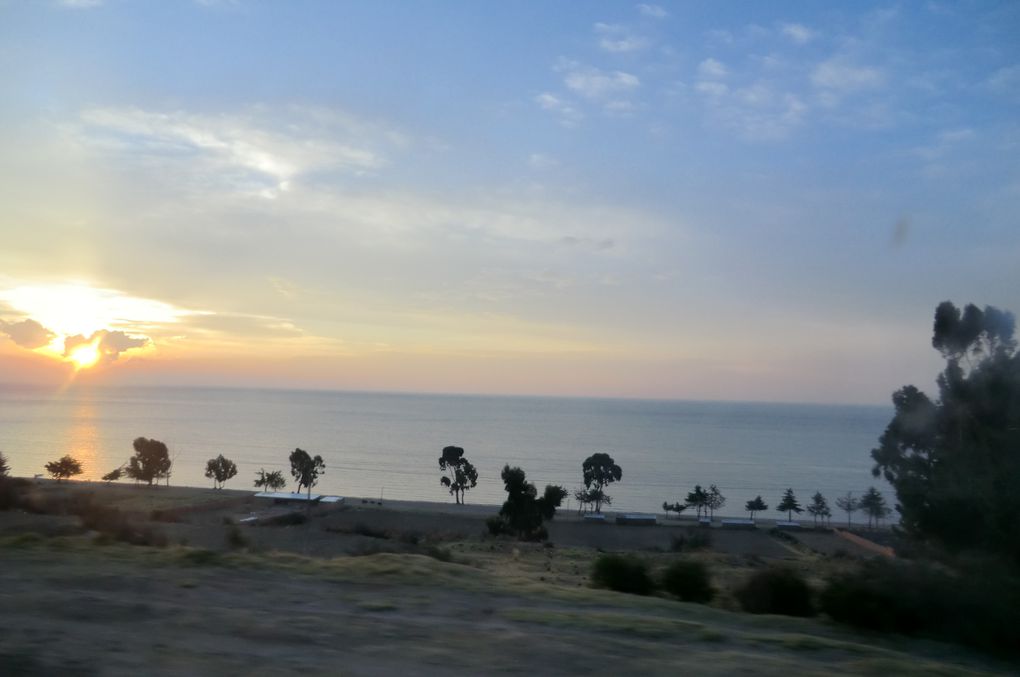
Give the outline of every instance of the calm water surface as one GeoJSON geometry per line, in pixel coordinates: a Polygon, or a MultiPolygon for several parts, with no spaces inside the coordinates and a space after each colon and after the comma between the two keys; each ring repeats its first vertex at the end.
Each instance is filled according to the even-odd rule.
{"type": "Polygon", "coordinates": [[[728,500],[722,514],[741,514],[744,502],[758,494],[773,508],[785,487],[792,487],[803,504],[818,489],[833,503],[836,496],[850,490],[860,492],[875,483],[893,504],[888,486],[870,476],[870,452],[893,412],[887,407],[512,397],[422,395],[193,388],[76,389],[59,393],[24,387],[0,386],[0,449],[9,457],[15,475],[43,473],[43,464],[68,452],[83,462],[86,479],[97,479],[130,457],[132,440],[140,435],[166,441],[175,460],[171,483],[200,486],[212,484],[204,476],[205,460],[221,453],[237,462],[239,473],[227,488],[248,488],[258,468],[289,470],[287,455],[297,446],[324,457],[328,470],[316,490],[350,496],[377,496],[413,500],[453,500],[440,486],[437,460],[444,445],[460,445],[479,470],[479,485],[467,494],[470,503],[501,503],[505,495],[498,475],[504,463],[521,466],[534,484],[559,483],[572,490],[580,486],[582,459],[597,451],[609,452],[623,468],[623,481],[611,487],[614,509],[658,511],[663,501],[681,500],[694,484],[717,484],[728,500]]]}

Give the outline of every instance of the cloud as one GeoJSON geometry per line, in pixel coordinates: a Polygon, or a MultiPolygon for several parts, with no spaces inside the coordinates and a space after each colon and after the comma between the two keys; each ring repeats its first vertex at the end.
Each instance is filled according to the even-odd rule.
{"type": "Polygon", "coordinates": [[[583,114],[575,108],[554,94],[546,92],[540,94],[535,97],[535,102],[544,110],[556,113],[560,118],[561,123],[567,126],[574,126],[583,118],[583,114]]]}
{"type": "Polygon", "coordinates": [[[649,46],[650,42],[647,38],[633,34],[623,26],[613,24],[595,23],[594,31],[600,36],[599,45],[603,50],[613,53],[624,53],[642,50],[649,46]]]}
{"type": "Polygon", "coordinates": [[[641,3],[637,5],[638,12],[643,16],[656,19],[663,19],[668,16],[668,12],[662,7],[658,5],[648,4],[641,3]]]}
{"type": "Polygon", "coordinates": [[[100,362],[104,364],[115,361],[123,353],[129,350],[147,346],[151,341],[146,337],[133,337],[122,331],[98,330],[88,337],[79,334],[65,338],[64,343],[64,356],[68,357],[80,345],[94,344],[100,355],[100,362]]]}
{"type": "Polygon", "coordinates": [[[543,153],[533,153],[529,155],[528,164],[532,169],[539,170],[547,170],[555,167],[560,163],[553,157],[543,153]]]}
{"type": "Polygon", "coordinates": [[[818,64],[812,72],[810,78],[813,85],[821,89],[839,92],[849,92],[880,87],[885,83],[885,75],[881,70],[871,67],[853,65],[839,58],[833,58],[818,64]]]}
{"type": "Polygon", "coordinates": [[[635,75],[621,71],[604,71],[597,68],[584,66],[571,62],[561,68],[566,71],[564,82],[567,88],[585,98],[592,100],[602,99],[631,92],[640,87],[641,82],[635,75]]]}
{"type": "Polygon", "coordinates": [[[798,45],[804,45],[816,38],[819,34],[808,27],[798,23],[783,23],[780,28],[782,35],[798,45]]]}
{"type": "Polygon", "coordinates": [[[743,138],[754,141],[772,141],[786,138],[792,129],[800,125],[807,111],[807,105],[793,92],[777,91],[773,85],[763,81],[759,81],[745,87],[732,88],[720,82],[703,81],[696,84],[696,90],[705,96],[705,103],[711,114],[711,121],[736,132],[743,138]]]}
{"type": "Polygon", "coordinates": [[[381,148],[403,144],[403,137],[356,121],[349,116],[323,109],[292,107],[285,111],[285,122],[266,109],[255,109],[247,115],[205,115],[180,111],[161,112],[132,108],[92,108],[81,112],[78,133],[88,143],[102,150],[126,153],[133,160],[148,158],[158,160],[161,172],[169,165],[178,165],[184,174],[220,183],[226,182],[243,191],[271,198],[289,189],[293,180],[322,170],[343,170],[357,174],[375,171],[387,164],[381,148]]]}
{"type": "Polygon", "coordinates": [[[35,349],[48,345],[55,336],[55,334],[33,319],[27,319],[17,322],[6,322],[0,319],[0,334],[5,334],[18,346],[29,349],[35,349]]]}
{"type": "Polygon", "coordinates": [[[709,58],[702,61],[698,67],[698,76],[704,79],[716,80],[725,78],[728,74],[728,70],[724,64],[712,58],[709,58]]]}

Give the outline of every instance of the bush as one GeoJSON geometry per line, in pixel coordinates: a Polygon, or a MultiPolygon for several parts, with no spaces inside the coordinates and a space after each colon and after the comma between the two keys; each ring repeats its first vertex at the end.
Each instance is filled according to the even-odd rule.
{"type": "Polygon", "coordinates": [[[691,529],[680,535],[674,535],[671,542],[671,550],[674,552],[690,551],[704,549],[710,547],[712,543],[712,534],[708,529],[691,529]]]}
{"type": "Polygon", "coordinates": [[[663,573],[661,587],[667,592],[686,602],[707,603],[714,597],[715,591],[711,585],[708,570],[704,563],[695,561],[680,560],[673,563],[663,573]]]}
{"type": "Polygon", "coordinates": [[[923,636],[966,644],[991,651],[1016,654],[1020,652],[1020,582],[1013,575],[992,572],[989,568],[978,569],[973,575],[961,576],[925,564],[897,561],[874,560],[831,580],[820,597],[821,609],[834,620],[863,629],[923,636]]]}
{"type": "Polygon", "coordinates": [[[801,575],[792,569],[781,567],[777,567],[756,572],[740,587],[736,590],[736,597],[745,611],[757,614],[777,614],[793,616],[809,616],[814,614],[811,589],[801,575]]]}
{"type": "Polygon", "coordinates": [[[638,558],[616,555],[602,555],[594,562],[591,578],[595,586],[626,593],[642,595],[649,595],[654,591],[655,585],[649,573],[647,564],[638,558]]]}
{"type": "Polygon", "coordinates": [[[352,527],[351,532],[355,534],[367,537],[381,539],[390,539],[390,534],[385,530],[376,528],[366,524],[359,522],[352,527]]]}
{"type": "Polygon", "coordinates": [[[506,532],[506,525],[501,516],[491,516],[484,521],[490,535],[494,536],[498,536],[506,532]]]}
{"type": "Polygon", "coordinates": [[[250,545],[249,540],[236,524],[229,524],[226,529],[226,542],[228,547],[235,550],[245,548],[250,545]]]}

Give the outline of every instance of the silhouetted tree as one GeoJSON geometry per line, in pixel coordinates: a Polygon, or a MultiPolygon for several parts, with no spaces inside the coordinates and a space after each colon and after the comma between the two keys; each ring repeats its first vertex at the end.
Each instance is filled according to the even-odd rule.
{"type": "Polygon", "coordinates": [[[859,502],[860,507],[869,518],[869,529],[877,525],[879,521],[889,515],[892,511],[888,508],[883,495],[872,485],[861,498],[859,502]]]}
{"type": "Polygon", "coordinates": [[[450,494],[454,495],[456,504],[464,504],[464,491],[476,487],[478,474],[475,468],[464,456],[464,449],[456,446],[447,446],[442,450],[442,454],[438,461],[440,470],[449,473],[441,478],[441,484],[448,489],[450,494]]]}
{"type": "Polygon", "coordinates": [[[545,533],[542,527],[543,515],[552,513],[566,494],[566,490],[561,487],[547,486],[543,498],[537,498],[537,491],[532,483],[527,482],[525,473],[521,468],[505,465],[501,474],[508,497],[499,511],[499,518],[503,521],[504,529],[523,539],[535,539],[544,537],[545,533]]]}
{"type": "Polygon", "coordinates": [[[596,499],[600,499],[603,505],[612,505],[612,500],[610,496],[602,494],[596,489],[586,489],[582,487],[576,490],[573,495],[579,506],[578,513],[590,512],[595,504],[596,499]]]}
{"type": "Polygon", "coordinates": [[[537,499],[539,506],[539,510],[544,520],[549,521],[554,519],[556,509],[561,506],[563,500],[568,494],[566,488],[558,485],[546,485],[543,496],[537,499]]]}
{"type": "Polygon", "coordinates": [[[687,505],[682,503],[678,502],[671,504],[667,502],[663,502],[662,507],[664,512],[668,513],[671,512],[676,512],[678,517],[687,507],[687,505]]]}
{"type": "Polygon", "coordinates": [[[50,462],[45,464],[45,469],[52,477],[58,481],[83,473],[81,463],[69,455],[65,455],[59,460],[50,462]]]}
{"type": "Polygon", "coordinates": [[[108,483],[119,480],[124,474],[124,469],[121,467],[119,467],[114,470],[106,474],[101,477],[102,480],[108,483]]]}
{"type": "Polygon", "coordinates": [[[754,520],[754,514],[757,512],[768,510],[768,506],[759,494],[755,499],[747,501],[744,509],[750,513],[750,519],[754,520]]]}
{"type": "Polygon", "coordinates": [[[128,477],[146,483],[151,486],[153,482],[163,478],[168,478],[172,464],[167,447],[162,441],[140,437],[134,440],[133,446],[135,453],[129,460],[125,471],[128,477]]]}
{"type": "Polygon", "coordinates": [[[2,452],[0,452],[0,478],[8,476],[9,472],[9,467],[8,462],[6,458],[2,452]]]}
{"type": "Polygon", "coordinates": [[[797,512],[799,515],[803,510],[795,497],[792,488],[788,488],[784,493],[783,497],[776,509],[779,512],[788,512],[788,521],[792,521],[792,513],[797,512]]]}
{"type": "Polygon", "coordinates": [[[970,304],[961,310],[946,300],[935,311],[932,344],[945,360],[945,368],[937,379],[939,400],[933,401],[914,386],[905,386],[892,395],[896,412],[872,453],[874,476],[883,476],[894,488],[903,528],[919,539],[936,541],[952,549],[977,548],[1007,556],[1020,565],[1020,492],[1015,489],[1020,472],[1020,356],[1014,336],[1015,320],[1012,314],[989,306],[982,309],[970,304]]]}
{"type": "Polygon", "coordinates": [[[216,458],[208,460],[205,473],[206,477],[214,480],[214,489],[222,488],[226,481],[237,475],[237,465],[231,460],[226,458],[221,454],[216,458]]]}
{"type": "Polygon", "coordinates": [[[700,485],[696,485],[693,491],[689,492],[686,498],[686,505],[689,507],[696,507],[696,516],[700,519],[703,512],[707,515],[707,509],[709,501],[709,493],[703,489],[700,485]]]}
{"type": "Polygon", "coordinates": [[[300,448],[296,448],[289,456],[291,467],[291,474],[297,482],[299,492],[303,486],[307,488],[309,500],[311,488],[317,483],[318,479],[325,472],[325,463],[319,454],[313,457],[300,448]]]}
{"type": "Polygon", "coordinates": [[[714,517],[714,511],[721,508],[725,505],[726,500],[719,490],[713,483],[707,492],[706,501],[706,506],[710,512],[710,517],[714,517]]]}
{"type": "Polygon", "coordinates": [[[845,496],[837,498],[835,502],[838,508],[846,512],[848,521],[847,524],[848,529],[852,528],[852,514],[858,510],[860,506],[859,499],[853,496],[852,492],[848,492],[845,496]]]}
{"type": "Polygon", "coordinates": [[[256,473],[256,478],[254,482],[254,486],[268,492],[273,492],[285,488],[286,481],[282,474],[282,471],[276,471],[268,472],[263,468],[256,473]]]}
{"type": "Polygon", "coordinates": [[[816,492],[812,498],[812,503],[807,508],[808,513],[812,515],[814,519],[815,526],[817,526],[819,518],[826,518],[831,517],[831,511],[824,496],[820,492],[816,492]]]}
{"type": "Polygon", "coordinates": [[[591,491],[596,513],[600,513],[602,504],[608,502],[605,487],[614,482],[622,480],[622,469],[611,456],[605,453],[595,453],[584,460],[582,465],[584,486],[591,491]]]}

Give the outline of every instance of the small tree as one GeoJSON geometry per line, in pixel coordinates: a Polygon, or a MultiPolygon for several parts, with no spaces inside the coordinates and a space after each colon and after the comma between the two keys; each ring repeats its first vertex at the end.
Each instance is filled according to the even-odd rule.
{"type": "Polygon", "coordinates": [[[464,504],[464,491],[476,487],[478,475],[476,468],[464,457],[464,449],[456,446],[447,446],[442,450],[442,454],[438,461],[440,470],[449,473],[441,477],[441,484],[448,489],[450,494],[454,496],[456,504],[464,504]]]}
{"type": "Polygon", "coordinates": [[[812,498],[812,504],[807,507],[808,513],[812,515],[814,519],[815,526],[818,526],[818,519],[831,517],[831,511],[824,496],[820,492],[816,492],[812,498]]]}
{"type": "Polygon", "coordinates": [[[298,492],[303,487],[307,488],[309,500],[311,490],[325,470],[324,460],[318,455],[313,457],[300,448],[296,448],[289,456],[291,467],[291,473],[298,484],[298,492]]]}
{"type": "Polygon", "coordinates": [[[768,510],[768,505],[763,500],[760,495],[753,500],[746,501],[745,508],[750,514],[750,519],[754,520],[754,514],[757,512],[768,510]]]}
{"type": "Polygon", "coordinates": [[[101,478],[103,481],[108,483],[120,480],[124,474],[124,471],[122,467],[119,467],[114,470],[102,476],[101,478]]]}
{"type": "Polygon", "coordinates": [[[568,495],[568,491],[564,487],[557,485],[546,485],[543,496],[537,499],[539,506],[539,511],[545,521],[552,521],[555,515],[556,508],[560,507],[564,498],[568,495]]]}
{"type": "Polygon", "coordinates": [[[226,481],[237,475],[237,465],[231,460],[226,458],[221,454],[216,458],[208,460],[205,473],[206,478],[214,479],[214,489],[222,488],[226,481]]]}
{"type": "Polygon", "coordinates": [[[716,485],[712,484],[707,492],[706,501],[706,506],[708,509],[711,517],[714,517],[714,511],[721,508],[725,505],[726,500],[719,490],[716,485]]]}
{"type": "Polygon", "coordinates": [[[134,440],[133,445],[135,453],[130,459],[125,471],[128,477],[152,485],[154,480],[166,478],[168,483],[172,462],[170,458],[167,446],[161,441],[139,437],[134,440]]]}
{"type": "Polygon", "coordinates": [[[610,502],[604,490],[609,484],[622,480],[622,469],[611,456],[605,453],[595,453],[583,461],[582,468],[584,485],[591,493],[596,513],[600,513],[602,504],[610,502]]]}
{"type": "Polygon", "coordinates": [[[847,527],[848,529],[852,528],[852,514],[858,510],[860,506],[860,500],[854,497],[852,492],[848,492],[845,496],[836,498],[836,504],[838,508],[847,513],[847,527]]]}
{"type": "Polygon", "coordinates": [[[874,528],[878,523],[882,519],[889,515],[891,511],[887,506],[884,497],[876,488],[872,486],[865,493],[861,498],[859,502],[859,506],[869,518],[869,528],[874,528]]]}
{"type": "Polygon", "coordinates": [[[788,521],[792,521],[792,513],[797,512],[799,515],[803,510],[795,497],[792,488],[788,488],[785,492],[779,504],[776,509],[780,512],[788,512],[788,521]]]}
{"type": "Polygon", "coordinates": [[[500,510],[498,517],[494,518],[496,526],[489,529],[495,533],[501,530],[510,532],[523,539],[537,539],[545,537],[545,531],[542,527],[543,520],[551,520],[555,511],[567,494],[567,490],[561,486],[547,485],[542,497],[537,497],[537,491],[533,484],[527,481],[525,473],[521,468],[505,465],[501,474],[507,494],[507,498],[500,510]]]}
{"type": "Polygon", "coordinates": [[[0,452],[0,478],[7,477],[9,473],[9,466],[6,458],[2,452],[0,452]]]}
{"type": "Polygon", "coordinates": [[[688,505],[677,502],[670,504],[667,502],[663,502],[662,507],[665,513],[675,512],[679,518],[680,513],[684,511],[688,505]]]}
{"type": "Polygon", "coordinates": [[[65,455],[61,459],[45,464],[45,469],[52,477],[58,481],[82,474],[83,471],[80,462],[69,455],[65,455]]]}
{"type": "Polygon", "coordinates": [[[697,517],[700,519],[704,511],[707,515],[707,510],[709,499],[709,493],[703,489],[700,485],[696,485],[693,491],[689,492],[686,498],[686,503],[687,507],[695,507],[697,511],[697,517]]]}
{"type": "Polygon", "coordinates": [[[268,472],[263,468],[256,473],[256,479],[253,484],[257,488],[262,488],[268,492],[272,492],[277,491],[285,487],[286,481],[281,471],[268,472]]]}

